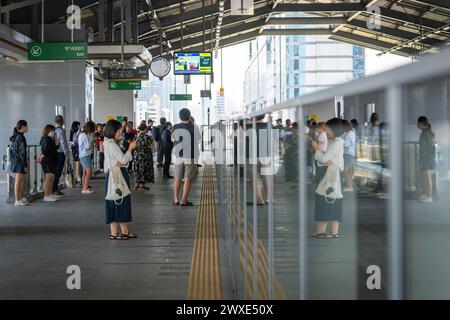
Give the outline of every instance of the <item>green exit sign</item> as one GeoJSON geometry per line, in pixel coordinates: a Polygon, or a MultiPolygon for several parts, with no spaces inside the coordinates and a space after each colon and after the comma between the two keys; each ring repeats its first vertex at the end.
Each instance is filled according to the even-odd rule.
{"type": "Polygon", "coordinates": [[[109,81],[109,90],[141,90],[141,81],[109,81]]]}
{"type": "Polygon", "coordinates": [[[173,101],[191,101],[192,99],[192,94],[170,94],[170,100],[173,101]]]}
{"type": "Polygon", "coordinates": [[[66,42],[44,43],[40,43],[34,42],[28,44],[28,60],[32,60],[36,61],[43,60],[86,60],[88,56],[88,49],[87,43],[81,42],[66,42]]]}

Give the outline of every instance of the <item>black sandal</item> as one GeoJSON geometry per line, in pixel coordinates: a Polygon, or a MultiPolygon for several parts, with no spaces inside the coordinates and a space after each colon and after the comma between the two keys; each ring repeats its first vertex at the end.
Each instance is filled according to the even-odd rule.
{"type": "Polygon", "coordinates": [[[127,235],[123,234],[122,235],[123,239],[127,239],[125,240],[131,239],[135,239],[139,237],[134,233],[130,232],[127,235]]]}
{"type": "Polygon", "coordinates": [[[110,240],[127,240],[129,239],[123,236],[125,235],[121,235],[117,234],[116,236],[112,235],[110,235],[110,240]]]}
{"type": "Polygon", "coordinates": [[[193,206],[193,203],[188,201],[184,204],[180,203],[180,206],[184,206],[182,207],[189,206],[193,206]]]}
{"type": "Polygon", "coordinates": [[[331,238],[332,236],[326,233],[314,233],[316,234],[312,234],[312,237],[319,239],[322,239],[331,238]]]}
{"type": "Polygon", "coordinates": [[[178,201],[173,201],[174,206],[175,205],[179,205],[181,203],[178,201]]]}

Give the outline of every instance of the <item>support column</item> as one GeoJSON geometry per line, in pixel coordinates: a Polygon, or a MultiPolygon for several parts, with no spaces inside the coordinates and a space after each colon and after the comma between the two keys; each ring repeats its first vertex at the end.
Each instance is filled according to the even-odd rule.
{"type": "Polygon", "coordinates": [[[98,36],[97,41],[100,42],[105,42],[105,11],[106,13],[105,6],[105,0],[99,0],[97,12],[98,16],[98,36]]]}

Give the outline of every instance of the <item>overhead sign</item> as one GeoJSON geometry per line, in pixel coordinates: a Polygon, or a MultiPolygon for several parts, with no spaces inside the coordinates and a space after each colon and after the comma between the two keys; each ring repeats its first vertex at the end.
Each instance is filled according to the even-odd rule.
{"type": "Polygon", "coordinates": [[[118,81],[109,81],[109,90],[140,90],[141,88],[141,81],[128,81],[120,80],[118,81]]]}
{"type": "Polygon", "coordinates": [[[149,78],[149,72],[147,68],[138,69],[134,69],[130,68],[131,69],[109,69],[107,73],[109,81],[110,80],[148,80],[149,78]]]}
{"type": "Polygon", "coordinates": [[[200,97],[203,98],[211,98],[211,91],[209,90],[200,90],[200,97]]]}
{"type": "Polygon", "coordinates": [[[170,100],[173,101],[191,101],[192,99],[192,94],[170,94],[170,100]]]}
{"type": "Polygon", "coordinates": [[[254,1],[252,0],[231,0],[231,15],[254,15],[254,1]]]}
{"type": "Polygon", "coordinates": [[[28,60],[40,61],[41,60],[86,60],[88,56],[87,43],[81,42],[62,42],[42,43],[38,43],[34,42],[28,44],[28,60]]]}

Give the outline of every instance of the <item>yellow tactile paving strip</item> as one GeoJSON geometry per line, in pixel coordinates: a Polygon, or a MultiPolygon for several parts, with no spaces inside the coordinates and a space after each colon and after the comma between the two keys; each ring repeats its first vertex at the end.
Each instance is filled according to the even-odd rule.
{"type": "Polygon", "coordinates": [[[201,300],[216,299],[223,299],[219,252],[219,243],[216,208],[214,188],[213,169],[210,165],[204,167],[203,180],[197,219],[196,233],[190,272],[187,299],[201,300]]]}

